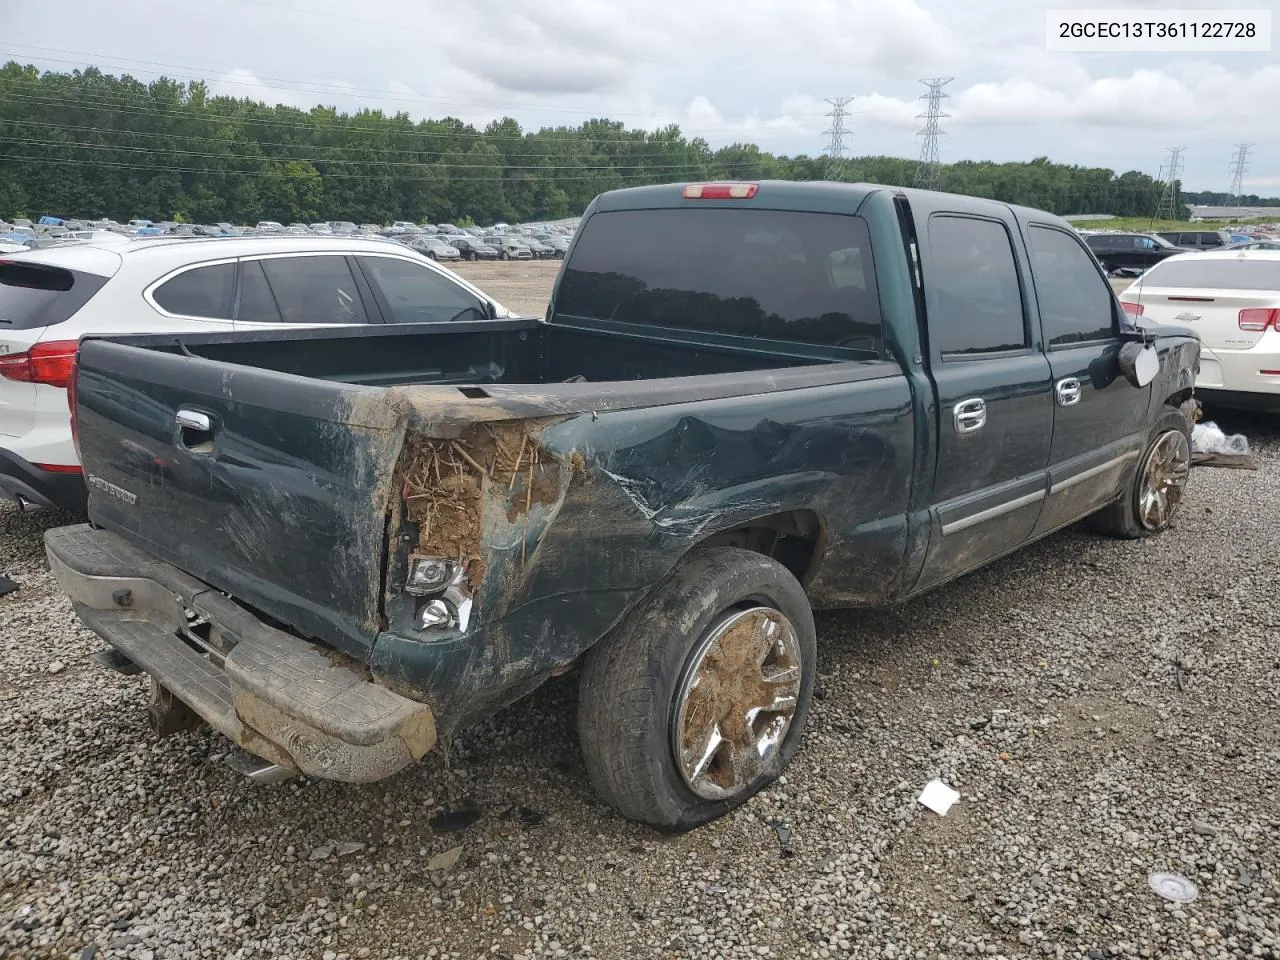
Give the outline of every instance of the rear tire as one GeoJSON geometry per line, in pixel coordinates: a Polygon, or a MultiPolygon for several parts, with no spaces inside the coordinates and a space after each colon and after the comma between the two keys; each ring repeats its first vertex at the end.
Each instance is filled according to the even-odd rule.
{"type": "Polygon", "coordinates": [[[578,717],[579,737],[590,778],[599,795],[625,817],[669,831],[683,832],[726,814],[775,780],[798,749],[810,702],[817,654],[813,614],[800,583],[774,559],[736,547],[713,547],[694,550],[587,655],[580,681],[578,717]]]}
{"type": "Polygon", "coordinates": [[[1097,532],[1125,539],[1138,539],[1159,534],[1170,526],[1183,499],[1190,467],[1191,445],[1191,424],[1181,412],[1167,409],[1160,417],[1138,462],[1138,467],[1123,497],[1089,518],[1089,524],[1097,532]]]}

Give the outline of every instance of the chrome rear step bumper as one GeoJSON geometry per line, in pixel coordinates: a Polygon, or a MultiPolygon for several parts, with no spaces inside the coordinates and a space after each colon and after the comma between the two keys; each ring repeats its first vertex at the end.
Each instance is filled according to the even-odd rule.
{"type": "Polygon", "coordinates": [[[83,524],[47,530],[44,538],[50,566],[83,622],[235,744],[287,772],[350,782],[372,782],[390,775],[424,755],[436,742],[436,727],[429,707],[396,694],[329,651],[266,624],[212,588],[171,565],[150,557],[118,536],[83,524]],[[187,609],[206,619],[227,651],[221,662],[180,637],[187,624],[187,609]]]}

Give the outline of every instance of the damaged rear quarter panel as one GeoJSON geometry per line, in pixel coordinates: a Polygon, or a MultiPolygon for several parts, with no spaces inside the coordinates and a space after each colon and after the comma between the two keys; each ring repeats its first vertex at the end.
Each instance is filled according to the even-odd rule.
{"type": "Polygon", "coordinates": [[[715,534],[782,511],[809,510],[821,518],[825,556],[810,588],[816,602],[832,604],[881,600],[904,561],[914,437],[910,390],[896,365],[884,364],[884,377],[762,394],[599,413],[585,412],[540,420],[534,429],[544,462],[555,463],[558,493],[543,502],[511,504],[528,489],[504,473],[485,483],[481,519],[484,563],[467,634],[419,632],[412,625],[412,598],[398,591],[406,570],[403,558],[416,546],[419,530],[401,525],[388,586],[389,630],[378,638],[370,662],[376,676],[404,694],[427,700],[444,731],[515,699],[557,669],[572,662],[602,636],[693,547],[715,534]]]}

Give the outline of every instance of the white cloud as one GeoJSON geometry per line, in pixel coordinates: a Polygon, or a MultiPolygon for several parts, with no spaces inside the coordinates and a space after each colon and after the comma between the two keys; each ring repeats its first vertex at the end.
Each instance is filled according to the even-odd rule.
{"type": "Polygon", "coordinates": [[[953,115],[957,124],[1016,125],[1031,123],[1077,123],[1091,126],[1164,129],[1206,124],[1217,127],[1233,123],[1271,124],[1274,113],[1273,106],[1280,94],[1280,68],[1268,66],[1250,72],[1229,70],[1217,64],[1201,63],[1174,76],[1165,70],[1139,68],[1124,76],[1101,77],[1081,82],[1068,90],[1021,77],[972,85],[955,95],[953,115]]]}
{"type": "MultiPolygon", "coordinates": [[[[60,0],[56,20],[45,3],[5,5],[5,41],[23,59],[57,71],[95,62],[110,72],[207,78],[214,92],[307,108],[319,102],[346,110],[377,108],[418,117],[454,116],[478,126],[507,114],[527,127],[574,125],[597,116],[651,129],[673,123],[716,146],[749,139],[777,152],[815,154],[822,149],[827,96],[851,95],[849,144],[856,153],[917,154],[922,76],[951,76],[943,160],[1052,158],[1059,161],[1154,172],[1167,144],[1185,145],[1188,188],[1225,189],[1232,142],[1256,142],[1251,171],[1260,190],[1280,177],[1280,128],[1272,119],[1280,94],[1280,67],[1270,55],[1052,54],[1044,52],[1044,9],[1062,6],[1151,8],[1158,0],[891,0],[560,0],[522,4],[491,0],[206,0],[199,4],[155,4],[153,0],[60,0]],[[50,43],[51,25],[56,26],[57,52],[21,46],[50,43]]],[[[1159,0],[1159,7],[1207,7],[1203,0],[1159,0]]],[[[1250,1],[1280,14],[1280,0],[1250,1]]]]}

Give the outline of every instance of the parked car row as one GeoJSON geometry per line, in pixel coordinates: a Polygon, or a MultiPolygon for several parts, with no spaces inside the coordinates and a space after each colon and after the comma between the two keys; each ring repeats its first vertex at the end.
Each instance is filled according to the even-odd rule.
{"type": "Polygon", "coordinates": [[[1187,252],[1228,249],[1280,249],[1280,241],[1264,234],[1256,234],[1241,240],[1233,240],[1233,235],[1226,230],[1202,230],[1198,231],[1169,231],[1150,233],[1111,231],[1080,231],[1087,244],[1109,275],[1137,275],[1168,258],[1187,252]]]}
{"type": "MultiPolygon", "coordinates": [[[[131,237],[177,236],[182,237],[288,236],[341,236],[391,239],[407,242],[435,237],[450,245],[449,240],[459,236],[475,237],[480,242],[491,243],[500,238],[510,237],[524,242],[536,257],[554,257],[562,254],[573,231],[572,225],[520,225],[496,224],[490,227],[460,226],[452,224],[418,224],[408,221],[397,221],[388,226],[339,220],[309,223],[262,220],[251,226],[221,222],[213,224],[195,224],[135,219],[122,224],[112,219],[85,220],[45,217],[38,221],[17,217],[12,223],[0,219],[0,243],[37,247],[68,240],[102,239],[103,234],[131,237]]],[[[436,260],[450,259],[443,251],[437,251],[436,260]]],[[[501,258],[498,250],[494,258],[501,258]]]]}

